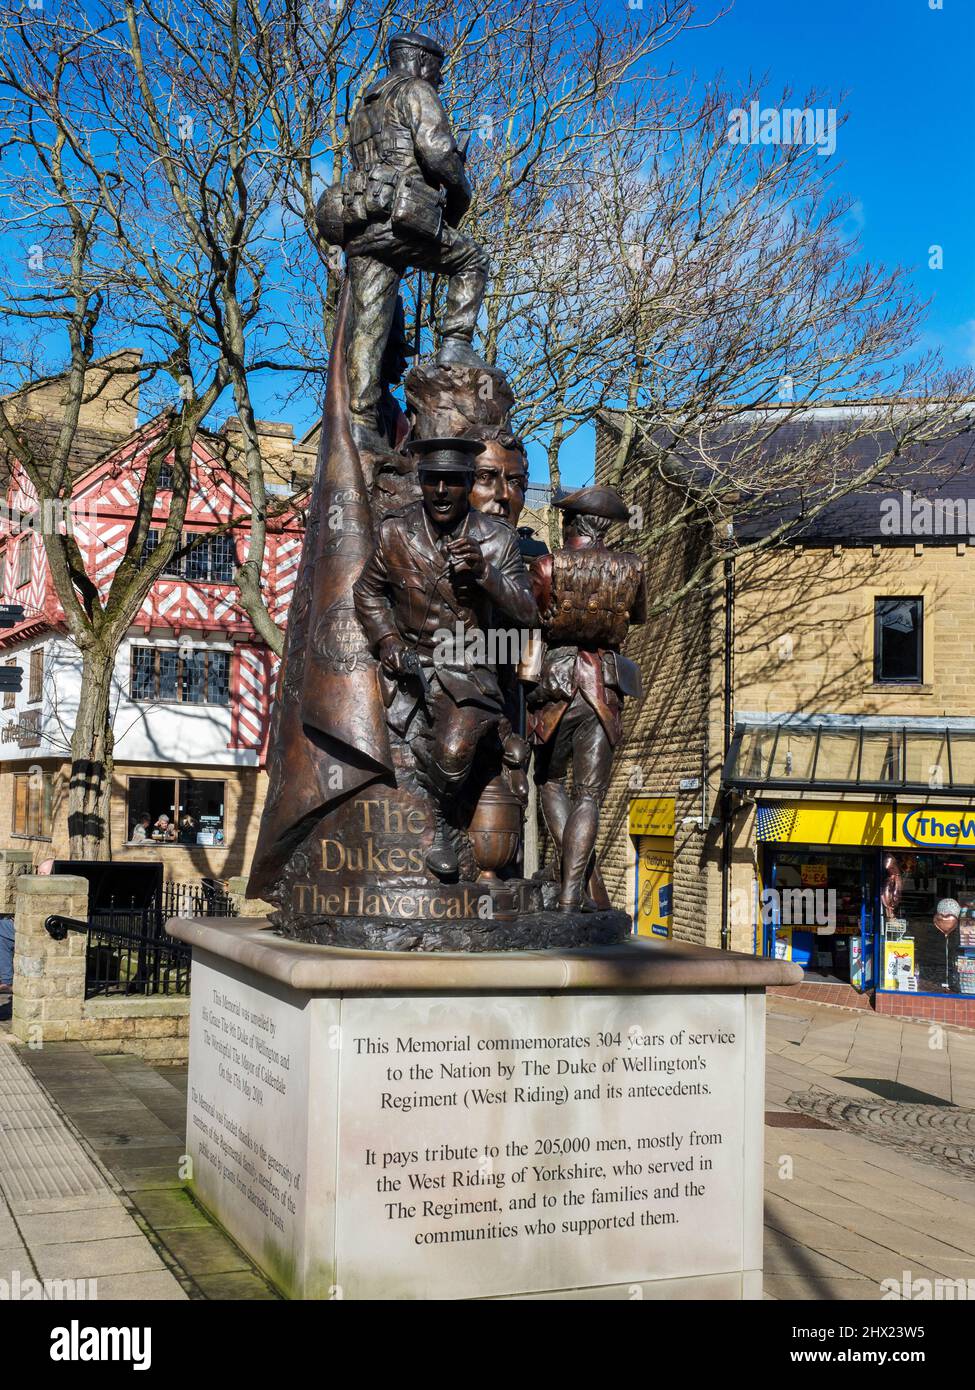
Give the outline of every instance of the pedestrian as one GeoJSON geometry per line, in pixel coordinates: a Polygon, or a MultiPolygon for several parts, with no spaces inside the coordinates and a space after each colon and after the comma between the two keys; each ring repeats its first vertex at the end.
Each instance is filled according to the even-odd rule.
{"type": "Polygon", "coordinates": [[[0,916],[0,996],[10,995],[13,991],[13,964],[15,935],[14,918],[10,916],[0,916]]]}

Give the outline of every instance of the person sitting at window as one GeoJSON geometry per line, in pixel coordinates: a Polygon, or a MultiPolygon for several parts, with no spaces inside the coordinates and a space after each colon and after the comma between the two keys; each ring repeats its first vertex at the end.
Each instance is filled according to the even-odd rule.
{"type": "Polygon", "coordinates": [[[165,841],[170,842],[176,840],[176,829],[167,815],[163,814],[158,817],[153,827],[151,838],[155,841],[165,841]]]}
{"type": "Polygon", "coordinates": [[[151,824],[151,817],[146,812],[137,819],[130,836],[130,843],[144,843],[149,837],[149,831],[151,824]]]}
{"type": "Polygon", "coordinates": [[[180,824],[179,837],[180,842],[184,844],[197,844],[197,823],[192,815],[187,814],[183,818],[180,824]]]}

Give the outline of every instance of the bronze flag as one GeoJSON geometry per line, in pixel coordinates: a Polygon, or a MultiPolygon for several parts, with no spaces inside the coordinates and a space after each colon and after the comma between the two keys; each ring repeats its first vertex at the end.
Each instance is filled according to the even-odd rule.
{"type": "Polygon", "coordinates": [[[266,896],[294,849],[328,811],[379,779],[395,782],[377,668],[352,604],[352,587],[373,545],[371,514],[359,456],[350,431],[346,348],[349,308],[348,281],[341,292],[327,380],[325,411],[300,567],[289,618],[285,646],[272,717],[267,765],[268,789],[247,891],[252,898],[266,896]]]}

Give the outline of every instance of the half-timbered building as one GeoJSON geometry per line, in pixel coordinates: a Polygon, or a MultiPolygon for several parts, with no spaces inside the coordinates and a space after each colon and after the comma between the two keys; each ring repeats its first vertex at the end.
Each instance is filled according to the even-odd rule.
{"type": "MultiPolygon", "coordinates": [[[[181,550],[153,585],[118,652],[112,680],[114,763],[110,821],[110,856],[164,859],[167,879],[228,878],[247,869],[262,806],[269,705],[278,659],[256,635],[234,582],[234,568],[246,555],[251,507],[245,477],[235,462],[233,419],[219,433],[200,433],[195,444],[181,550]],[[152,829],[163,815],[175,828],[175,840],[152,840],[152,829]],[[147,843],[137,829],[145,815],[151,821],[147,843]]],[[[0,694],[0,846],[32,850],[36,862],[68,855],[67,800],[70,742],[82,679],[81,654],[71,639],[48,567],[40,527],[70,523],[90,576],[103,601],[134,524],[147,459],[162,421],[120,435],[117,429],[99,437],[102,453],[84,458],[73,478],[71,502],[59,519],[39,515],[36,495],[17,463],[10,467],[0,531],[2,602],[23,606],[24,620],[0,634],[0,662],[22,667],[22,690],[0,694]]],[[[280,624],[285,620],[296,577],[303,535],[301,487],[309,472],[308,447],[294,441],[289,426],[265,425],[268,485],[273,501],[262,578],[271,616],[280,624]]],[[[152,550],[165,524],[171,500],[171,481],[164,463],[145,551],[152,550]]]]}

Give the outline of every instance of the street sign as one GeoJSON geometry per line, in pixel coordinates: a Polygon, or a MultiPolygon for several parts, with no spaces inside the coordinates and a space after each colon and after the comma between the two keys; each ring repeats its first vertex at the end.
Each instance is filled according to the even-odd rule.
{"type": "Polygon", "coordinates": [[[9,628],[14,626],[23,621],[25,614],[23,605],[17,604],[0,604],[0,628],[9,628]]]}

